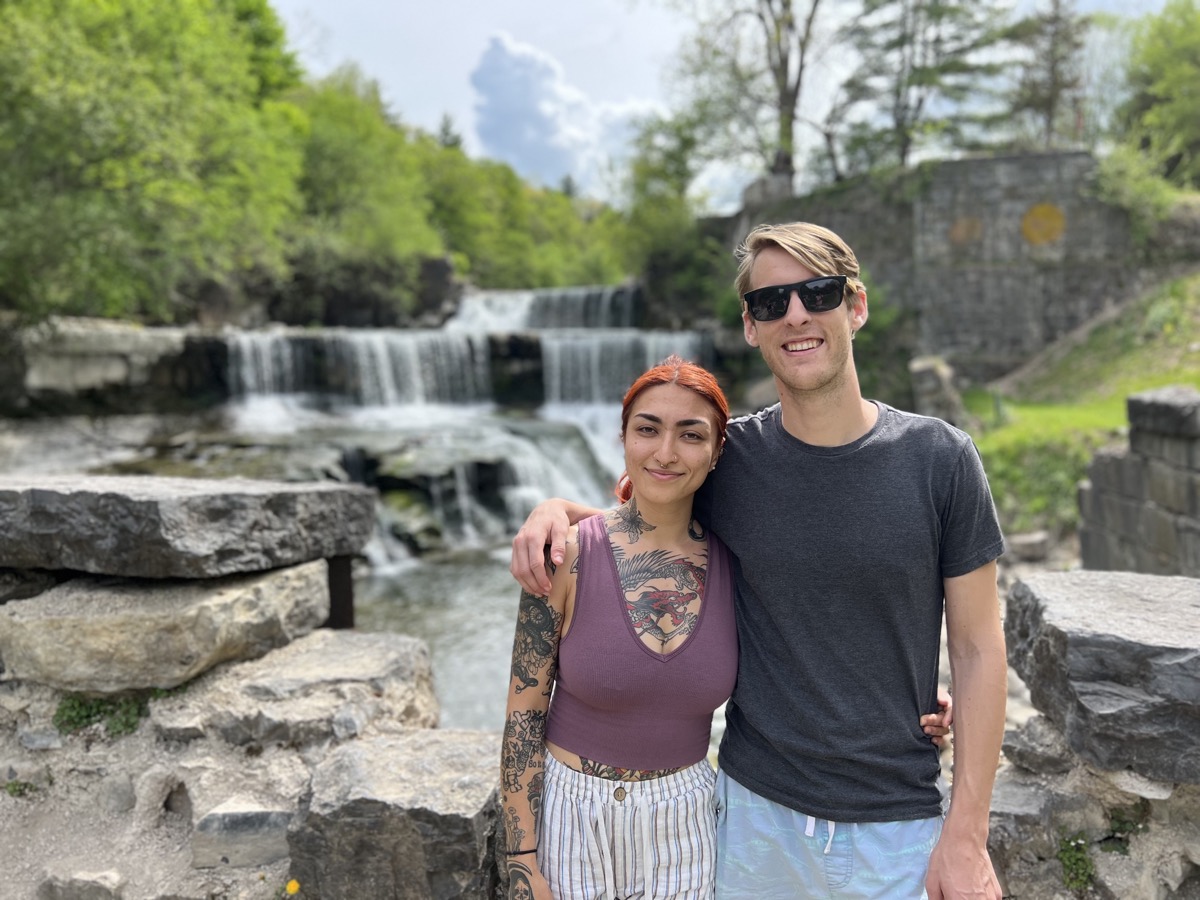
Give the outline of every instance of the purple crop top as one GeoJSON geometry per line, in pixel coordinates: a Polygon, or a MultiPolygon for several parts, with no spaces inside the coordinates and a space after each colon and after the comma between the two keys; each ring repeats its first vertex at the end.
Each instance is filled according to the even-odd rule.
{"type": "Polygon", "coordinates": [[[706,584],[697,627],[677,649],[663,656],[641,643],[629,618],[603,516],[595,516],[578,522],[579,551],[574,614],[567,635],[560,641],[558,675],[548,714],[545,739],[579,756],[611,766],[647,770],[680,767],[696,763],[707,756],[713,711],[727,700],[736,681],[738,645],[734,618],[731,558],[726,546],[709,531],[706,584]]]}

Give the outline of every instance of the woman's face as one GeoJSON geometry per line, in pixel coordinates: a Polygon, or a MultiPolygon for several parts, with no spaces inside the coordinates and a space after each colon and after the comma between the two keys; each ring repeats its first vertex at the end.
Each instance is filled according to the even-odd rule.
{"type": "Polygon", "coordinates": [[[634,495],[640,502],[667,503],[689,498],[701,485],[719,457],[717,412],[711,404],[698,394],[677,384],[654,385],[641,392],[631,406],[623,439],[626,470],[633,485],[634,495]]]}

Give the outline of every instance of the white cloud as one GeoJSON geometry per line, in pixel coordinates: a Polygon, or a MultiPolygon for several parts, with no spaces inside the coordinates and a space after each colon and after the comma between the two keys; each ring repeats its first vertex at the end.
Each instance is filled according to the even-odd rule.
{"type": "Polygon", "coordinates": [[[566,79],[562,65],[551,54],[502,32],[492,37],[469,78],[476,94],[475,113],[476,133],[483,155],[510,164],[522,177],[547,186],[558,186],[568,174],[587,194],[604,195],[612,189],[605,176],[613,161],[627,156],[634,117],[659,108],[655,101],[595,102],[566,79]]]}

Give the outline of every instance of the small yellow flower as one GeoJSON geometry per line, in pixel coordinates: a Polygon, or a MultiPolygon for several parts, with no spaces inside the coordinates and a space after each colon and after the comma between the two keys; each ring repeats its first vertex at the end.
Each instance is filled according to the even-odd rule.
{"type": "Polygon", "coordinates": [[[285,890],[288,895],[294,895],[298,893],[300,889],[300,885],[298,881],[294,879],[288,881],[285,890]]]}

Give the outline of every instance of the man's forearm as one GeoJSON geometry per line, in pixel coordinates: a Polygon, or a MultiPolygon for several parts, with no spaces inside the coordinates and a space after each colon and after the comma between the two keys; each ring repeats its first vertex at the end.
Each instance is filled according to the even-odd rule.
{"type": "Polygon", "coordinates": [[[952,658],[955,715],[953,751],[953,778],[950,807],[945,827],[986,837],[989,809],[1004,732],[1007,686],[1007,667],[1002,636],[999,641],[991,641],[952,658]]]}

